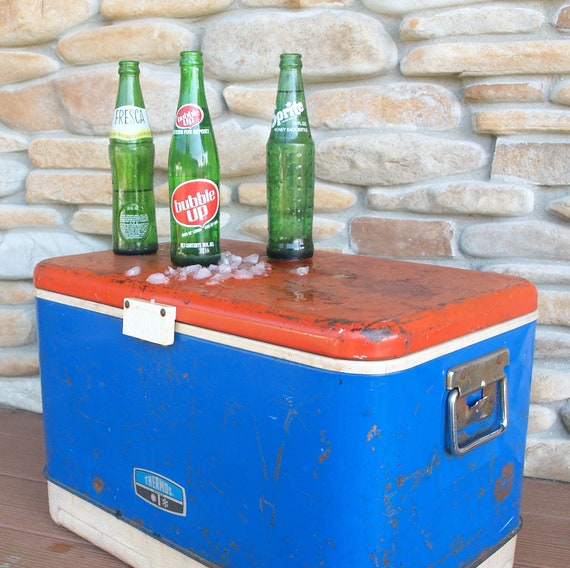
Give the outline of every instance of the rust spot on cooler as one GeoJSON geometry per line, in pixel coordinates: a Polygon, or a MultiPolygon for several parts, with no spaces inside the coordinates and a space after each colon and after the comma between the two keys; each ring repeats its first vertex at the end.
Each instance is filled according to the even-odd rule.
{"type": "Polygon", "coordinates": [[[104,486],[104,483],[102,479],[98,477],[94,477],[93,480],[93,486],[96,492],[99,493],[103,490],[104,486]]]}
{"type": "Polygon", "coordinates": [[[494,490],[494,496],[497,502],[502,502],[509,496],[512,489],[514,472],[514,465],[511,461],[502,467],[501,476],[495,481],[494,490]]]}

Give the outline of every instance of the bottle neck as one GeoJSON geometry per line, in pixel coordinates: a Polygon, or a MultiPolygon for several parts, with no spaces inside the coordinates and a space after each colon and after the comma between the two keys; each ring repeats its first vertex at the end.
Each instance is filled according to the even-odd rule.
{"type": "Polygon", "coordinates": [[[301,142],[310,140],[311,136],[302,78],[300,60],[296,65],[285,64],[282,59],[275,110],[272,121],[270,139],[286,142],[301,142]]]}
{"type": "Polygon", "coordinates": [[[205,102],[203,73],[202,66],[186,64],[180,66],[180,84],[179,103],[195,103],[197,104],[205,102]]]}
{"type": "Polygon", "coordinates": [[[205,91],[204,82],[202,60],[200,52],[183,52],[180,67],[180,89],[177,112],[174,127],[174,133],[181,134],[185,133],[192,129],[199,127],[201,131],[206,130],[211,128],[211,123],[205,91]]]}
{"type": "Polygon", "coordinates": [[[139,78],[138,62],[128,61],[119,63],[119,82],[110,138],[118,142],[139,142],[143,140],[152,141],[152,136],[142,94],[139,78]]]}
{"type": "Polygon", "coordinates": [[[123,61],[119,63],[119,83],[116,102],[116,107],[127,105],[131,105],[144,108],[144,104],[139,77],[139,64],[135,61],[123,61]]]}

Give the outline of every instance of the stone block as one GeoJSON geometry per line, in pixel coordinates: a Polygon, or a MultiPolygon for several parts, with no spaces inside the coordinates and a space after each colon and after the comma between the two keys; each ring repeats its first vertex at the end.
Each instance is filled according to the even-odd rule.
{"type": "Polygon", "coordinates": [[[280,54],[286,52],[298,52],[303,54],[303,78],[305,82],[363,78],[374,76],[391,71],[397,65],[397,49],[395,43],[377,19],[362,13],[336,10],[312,10],[300,13],[285,11],[270,11],[261,10],[232,14],[214,21],[205,29],[202,44],[206,69],[217,79],[228,82],[260,80],[278,76],[280,54]]]}
{"type": "Polygon", "coordinates": [[[29,203],[54,203],[77,204],[112,205],[112,181],[110,172],[96,172],[84,171],[68,172],[61,170],[44,170],[36,169],[29,174],[26,180],[26,198],[29,203]]]}
{"type": "Polygon", "coordinates": [[[58,226],[63,224],[63,219],[61,213],[55,209],[48,207],[36,207],[14,204],[2,204],[0,207],[0,230],[4,231],[21,227],[41,227],[58,226]]]}
{"type": "Polygon", "coordinates": [[[102,26],[83,31],[76,32],[63,37],[57,44],[58,55],[66,62],[72,64],[87,64],[101,62],[117,62],[121,60],[132,59],[140,61],[155,61],[178,60],[180,52],[186,50],[194,50],[199,48],[199,38],[183,25],[166,22],[136,22],[106,26],[102,26]]]}
{"type": "Polygon", "coordinates": [[[529,183],[538,185],[565,186],[570,184],[570,143],[564,139],[521,140],[502,137],[497,140],[493,161],[491,173],[493,177],[507,177],[523,179],[529,183]]]}
{"type": "Polygon", "coordinates": [[[559,362],[550,360],[543,361],[539,360],[533,365],[531,392],[531,402],[536,404],[541,403],[551,403],[570,399],[570,366],[564,361],[559,362]]]}
{"type": "Polygon", "coordinates": [[[570,111],[560,110],[510,109],[508,110],[494,110],[477,112],[473,114],[473,122],[474,130],[481,134],[492,134],[498,136],[513,134],[521,134],[537,132],[550,133],[570,133],[570,111]]]}
{"type": "Polygon", "coordinates": [[[0,47],[26,46],[43,43],[56,38],[62,33],[87,20],[97,12],[98,6],[98,0],[74,0],[70,2],[66,0],[51,0],[47,2],[31,2],[27,0],[9,0],[2,8],[2,16],[0,20],[0,47]]]}
{"type": "Polygon", "coordinates": [[[568,366],[570,347],[570,332],[567,328],[550,326],[538,326],[536,331],[535,350],[535,361],[539,361],[542,366],[545,361],[563,359],[568,366]]]}
{"type": "Polygon", "coordinates": [[[51,58],[42,54],[27,52],[11,51],[0,52],[0,84],[8,84],[46,76],[56,71],[59,67],[58,62],[51,58]]]}
{"type": "Polygon", "coordinates": [[[570,82],[566,81],[560,81],[555,88],[553,88],[550,94],[550,100],[557,104],[563,105],[570,106],[570,82]]]}
{"type": "Polygon", "coordinates": [[[570,40],[556,40],[504,42],[483,42],[469,43],[465,42],[445,43],[436,43],[412,49],[400,62],[400,70],[406,76],[441,76],[445,75],[480,76],[529,74],[566,74],[570,72],[570,40]]]}
{"type": "Polygon", "coordinates": [[[16,308],[0,307],[0,347],[17,347],[27,345],[36,340],[35,334],[36,330],[35,323],[35,313],[32,308],[27,307],[23,308],[16,308]]]}
{"type": "Polygon", "coordinates": [[[35,344],[31,346],[20,348],[0,348],[0,377],[35,376],[39,374],[39,357],[37,347],[35,344]]]}
{"type": "Polygon", "coordinates": [[[541,405],[531,404],[529,410],[528,434],[530,434],[544,431],[549,429],[556,423],[558,415],[555,411],[550,408],[541,405]]]}
{"type": "Polygon", "coordinates": [[[473,103],[516,102],[539,102],[546,99],[544,82],[536,81],[500,82],[498,79],[496,82],[470,84],[464,88],[464,98],[466,102],[473,103]]]}
{"type": "Polygon", "coordinates": [[[0,153],[17,152],[22,150],[26,150],[29,144],[28,138],[16,132],[6,129],[0,128],[0,153]]]}
{"type": "Polygon", "coordinates": [[[96,239],[52,230],[48,231],[37,230],[32,232],[28,232],[21,230],[7,231],[0,236],[0,279],[14,280],[31,279],[37,263],[49,257],[88,252],[110,248],[110,243],[108,239],[96,239]]]}
{"type": "Polygon", "coordinates": [[[546,288],[539,288],[538,319],[538,323],[545,325],[558,325],[570,327],[570,292],[563,290],[554,290],[546,288]]]}
{"type": "Polygon", "coordinates": [[[223,92],[223,96],[228,107],[232,112],[237,114],[261,118],[266,120],[270,125],[274,112],[277,92],[277,88],[272,88],[252,87],[248,85],[233,84],[224,88],[223,92]]]}
{"type": "Polygon", "coordinates": [[[41,382],[39,376],[34,377],[26,377],[10,378],[0,377],[0,406],[24,410],[38,413],[42,413],[41,382]]]}
{"type": "Polygon", "coordinates": [[[556,25],[559,29],[564,30],[570,30],[570,6],[565,6],[560,9],[556,21],[556,25]]]}
{"type": "Polygon", "coordinates": [[[463,252],[468,255],[481,258],[498,258],[505,257],[531,258],[567,260],[570,243],[570,228],[546,222],[534,220],[497,223],[481,223],[469,226],[461,233],[460,245],[463,252]]]}
{"type": "Polygon", "coordinates": [[[547,479],[570,482],[570,440],[562,434],[555,437],[553,436],[546,437],[544,434],[530,435],[527,440],[524,471],[524,475],[528,477],[547,479]]]}
{"type": "Polygon", "coordinates": [[[400,34],[403,41],[425,40],[449,36],[463,36],[493,34],[529,33],[540,29],[545,20],[544,14],[537,10],[516,7],[506,7],[498,5],[484,5],[479,7],[444,10],[428,15],[415,14],[404,17],[400,25],[400,34]]]}
{"type": "Polygon", "coordinates": [[[463,215],[508,216],[519,216],[526,215],[532,212],[534,203],[534,193],[529,189],[522,186],[473,181],[412,188],[392,188],[388,189],[378,188],[369,189],[367,195],[367,204],[371,209],[389,211],[406,211],[420,213],[463,215]]]}
{"type": "Polygon", "coordinates": [[[350,238],[351,248],[359,254],[400,258],[447,258],[453,256],[453,246],[454,228],[452,224],[446,221],[428,221],[424,220],[360,216],[352,219],[350,223],[350,238]]]}
{"type": "Polygon", "coordinates": [[[36,132],[48,130],[65,130],[67,126],[65,116],[62,110],[59,98],[52,80],[47,81],[13,90],[0,91],[0,118],[6,125],[14,130],[29,132],[36,132]]]}
{"type": "Polygon", "coordinates": [[[0,156],[0,197],[8,196],[16,193],[24,187],[25,181],[28,174],[28,167],[23,163],[16,159],[0,156]]]}
{"type": "Polygon", "coordinates": [[[449,175],[472,172],[484,166],[488,157],[482,147],[474,143],[458,140],[446,139],[411,133],[379,133],[327,138],[316,144],[315,170],[318,177],[331,182],[367,186],[379,185],[383,186],[394,185],[437,179],[449,175]]]}
{"type": "Polygon", "coordinates": [[[563,198],[552,201],[547,205],[546,210],[551,213],[565,220],[570,220],[570,197],[563,197],[563,198]]]}
{"type": "Polygon", "coordinates": [[[371,11],[383,14],[396,15],[402,15],[419,11],[444,7],[455,6],[459,3],[464,4],[479,3],[480,0],[454,0],[399,0],[397,3],[392,0],[362,0],[363,5],[371,11]]]}
{"type": "Polygon", "coordinates": [[[112,20],[155,17],[170,18],[193,18],[205,16],[219,12],[223,10],[231,4],[234,0],[187,0],[183,3],[178,0],[130,0],[126,2],[123,0],[101,0],[100,7],[100,11],[104,18],[112,20]]]}
{"type": "Polygon", "coordinates": [[[261,172],[265,170],[266,162],[266,146],[270,125],[264,126],[255,125],[248,128],[242,129],[236,120],[232,119],[217,125],[214,129],[219,156],[221,176],[228,177],[242,176],[261,172]]]}
{"type": "Polygon", "coordinates": [[[107,138],[89,139],[83,138],[37,137],[30,142],[28,152],[30,160],[35,167],[47,169],[101,169],[110,170],[108,151],[109,142],[107,138]]]}
{"type": "Polygon", "coordinates": [[[0,304],[30,304],[34,303],[35,295],[35,289],[31,281],[0,281],[0,304]]]}
{"type": "Polygon", "coordinates": [[[388,85],[328,89],[318,91],[307,98],[307,106],[311,125],[318,128],[344,129],[361,128],[379,128],[387,126],[398,126],[439,130],[448,130],[458,127],[461,117],[461,110],[458,100],[448,89],[436,85],[404,83],[397,83],[388,85]]]}

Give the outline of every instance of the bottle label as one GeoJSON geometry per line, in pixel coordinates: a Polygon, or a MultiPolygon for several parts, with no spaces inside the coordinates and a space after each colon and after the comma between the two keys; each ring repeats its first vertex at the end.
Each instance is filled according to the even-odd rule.
{"type": "Polygon", "coordinates": [[[132,105],[125,105],[115,109],[110,137],[110,138],[128,141],[152,137],[146,109],[132,105]]]}
{"type": "Polygon", "coordinates": [[[147,238],[150,228],[150,220],[142,205],[135,203],[129,203],[121,208],[119,215],[119,227],[121,234],[125,240],[141,242],[147,238]]]}
{"type": "Polygon", "coordinates": [[[206,224],[214,219],[218,211],[220,203],[218,186],[210,180],[204,179],[197,179],[184,182],[176,187],[172,194],[171,203],[171,210],[174,220],[180,225],[188,227],[205,227],[206,224]]]}
{"type": "Polygon", "coordinates": [[[308,128],[306,122],[300,122],[296,120],[305,110],[303,103],[299,101],[292,102],[288,101],[283,109],[275,111],[272,122],[272,128],[277,131],[304,132],[308,132],[308,128]],[[288,126],[287,123],[292,120],[294,120],[293,126],[288,126]]]}
{"type": "MultiPolygon", "coordinates": [[[[183,104],[178,110],[176,116],[174,134],[178,133],[180,131],[184,131],[180,133],[186,134],[190,129],[190,133],[204,133],[203,129],[195,129],[202,121],[204,117],[204,112],[202,108],[195,104],[183,104]]],[[[208,128],[205,132],[209,132],[208,128]]]]}

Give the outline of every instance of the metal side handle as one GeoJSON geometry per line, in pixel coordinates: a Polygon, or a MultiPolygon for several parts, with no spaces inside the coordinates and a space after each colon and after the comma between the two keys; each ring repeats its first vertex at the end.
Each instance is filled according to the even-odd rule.
{"type": "Polygon", "coordinates": [[[452,368],[447,372],[448,406],[449,441],[451,451],[457,455],[463,455],[484,444],[498,437],[506,429],[508,422],[508,403],[507,378],[504,367],[509,364],[509,352],[506,347],[479,358],[452,368]],[[478,422],[482,422],[494,414],[497,403],[497,396],[500,402],[500,413],[494,429],[490,431],[483,431],[479,434],[475,435],[467,442],[462,444],[460,440],[460,433],[467,427],[478,422]],[[469,402],[469,396],[477,396],[478,392],[481,396],[473,403],[469,402]]]}

